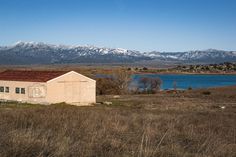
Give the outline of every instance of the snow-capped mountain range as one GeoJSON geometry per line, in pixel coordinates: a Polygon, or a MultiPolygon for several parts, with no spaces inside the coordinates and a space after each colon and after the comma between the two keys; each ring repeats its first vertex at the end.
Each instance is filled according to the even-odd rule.
{"type": "Polygon", "coordinates": [[[93,46],[77,46],[57,45],[53,45],[44,43],[30,42],[17,42],[16,44],[9,46],[0,46],[0,64],[48,64],[71,63],[133,63],[141,61],[148,61],[153,60],[157,62],[160,61],[168,61],[191,62],[195,61],[198,62],[203,62],[210,63],[232,61],[236,61],[236,51],[227,51],[217,50],[211,49],[203,51],[176,52],[159,52],[155,51],[151,52],[143,52],[132,50],[128,50],[120,48],[112,49],[114,48],[101,48],[93,46]]]}

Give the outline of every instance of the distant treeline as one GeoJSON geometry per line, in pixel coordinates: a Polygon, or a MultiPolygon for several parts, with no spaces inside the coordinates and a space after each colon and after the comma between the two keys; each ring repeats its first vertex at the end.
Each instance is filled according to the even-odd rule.
{"type": "Polygon", "coordinates": [[[223,63],[218,64],[198,65],[180,65],[173,69],[178,71],[193,72],[236,72],[236,63],[225,62],[223,63]]]}

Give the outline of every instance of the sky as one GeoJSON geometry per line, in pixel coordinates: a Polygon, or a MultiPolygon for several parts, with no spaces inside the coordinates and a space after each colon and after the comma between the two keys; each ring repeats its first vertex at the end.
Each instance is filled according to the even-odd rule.
{"type": "Polygon", "coordinates": [[[0,45],[4,46],[13,44],[19,41],[27,41],[43,42],[53,44],[78,45],[92,45],[100,47],[122,48],[143,51],[159,51],[172,52],[194,50],[203,50],[211,48],[225,50],[236,50],[236,0],[0,0],[0,45]]]}

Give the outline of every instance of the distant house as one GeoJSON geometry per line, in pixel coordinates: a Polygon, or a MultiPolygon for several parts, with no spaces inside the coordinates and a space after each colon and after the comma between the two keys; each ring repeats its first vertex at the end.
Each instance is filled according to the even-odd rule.
{"type": "Polygon", "coordinates": [[[69,104],[80,105],[87,105],[96,102],[96,81],[78,73],[73,71],[68,72],[60,71],[22,71],[8,70],[0,73],[0,99],[3,100],[18,101],[22,102],[35,103],[45,104],[58,103],[64,102],[69,104]]]}

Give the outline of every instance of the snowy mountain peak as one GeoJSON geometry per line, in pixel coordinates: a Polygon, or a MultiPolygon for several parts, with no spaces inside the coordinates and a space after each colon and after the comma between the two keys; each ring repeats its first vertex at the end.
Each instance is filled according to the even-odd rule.
{"type": "Polygon", "coordinates": [[[91,45],[87,45],[83,46],[79,45],[70,45],[72,46],[66,45],[56,45],[48,44],[41,42],[32,42],[34,41],[27,42],[19,41],[17,42],[10,47],[13,48],[11,47],[26,48],[36,48],[41,49],[47,47],[45,48],[58,49],[73,50],[71,51],[76,50],[74,51],[81,49],[93,51],[96,51],[97,53],[106,54],[112,53],[113,54],[121,54],[126,55],[124,54],[128,53],[128,50],[120,48],[112,49],[114,48],[104,48],[106,47],[101,48],[91,45]]]}
{"type": "Polygon", "coordinates": [[[105,63],[128,62],[128,63],[149,60],[160,61],[197,62],[216,63],[214,62],[236,61],[236,51],[225,51],[213,49],[203,50],[199,50],[184,52],[161,52],[155,51],[142,53],[142,52],[120,48],[113,48],[99,47],[88,45],[84,46],[76,45],[68,46],[70,45],[56,45],[48,44],[41,42],[27,42],[19,41],[11,46],[0,47],[0,64],[40,64],[63,63],[79,63],[83,62],[90,63],[105,63]]]}
{"type": "Polygon", "coordinates": [[[26,42],[22,41],[18,41],[14,44],[12,45],[15,46],[20,46],[33,45],[45,45],[43,44],[47,45],[45,43],[41,42],[32,42],[34,41],[26,42]]]}

